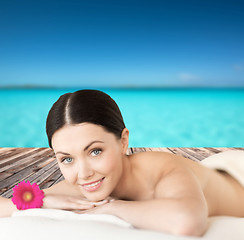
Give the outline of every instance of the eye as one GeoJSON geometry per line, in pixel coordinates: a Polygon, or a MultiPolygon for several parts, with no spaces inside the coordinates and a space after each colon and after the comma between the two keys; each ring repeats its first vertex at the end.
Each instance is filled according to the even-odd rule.
{"type": "Polygon", "coordinates": [[[60,161],[65,164],[69,164],[74,160],[72,158],[68,157],[66,158],[64,158],[60,161]]]}
{"type": "Polygon", "coordinates": [[[95,149],[91,151],[91,155],[93,156],[97,156],[101,154],[102,150],[100,149],[95,149]]]}

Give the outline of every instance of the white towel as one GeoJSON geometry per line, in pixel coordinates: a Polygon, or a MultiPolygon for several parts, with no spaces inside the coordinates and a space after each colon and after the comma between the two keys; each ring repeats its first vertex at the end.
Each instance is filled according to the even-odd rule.
{"type": "Polygon", "coordinates": [[[94,216],[88,216],[88,214],[82,214],[78,216],[70,212],[61,210],[39,209],[30,209],[16,212],[13,217],[5,218],[0,218],[1,239],[16,240],[16,239],[35,240],[53,239],[64,240],[70,239],[75,240],[132,240],[134,239],[147,240],[151,239],[156,240],[214,240],[218,239],[225,240],[244,240],[244,218],[222,217],[213,217],[209,219],[209,224],[208,229],[204,236],[200,237],[186,237],[176,236],[161,232],[134,228],[124,227],[124,221],[121,226],[122,222],[115,218],[111,218],[108,216],[94,214],[94,216]]]}
{"type": "Polygon", "coordinates": [[[40,217],[58,220],[80,220],[95,221],[111,223],[123,227],[131,228],[132,226],[131,224],[113,215],[103,214],[79,214],[72,212],[63,210],[55,209],[45,209],[37,208],[35,209],[30,209],[17,211],[13,213],[12,217],[26,216],[31,217],[40,217]]]}
{"type": "Polygon", "coordinates": [[[221,152],[208,157],[201,161],[201,164],[212,169],[222,170],[226,172],[232,176],[234,178],[244,187],[244,151],[240,150],[226,150],[228,151],[221,152]]]}

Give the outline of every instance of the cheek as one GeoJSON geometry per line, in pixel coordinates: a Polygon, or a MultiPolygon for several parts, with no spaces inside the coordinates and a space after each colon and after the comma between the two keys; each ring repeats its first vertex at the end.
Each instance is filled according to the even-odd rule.
{"type": "Polygon", "coordinates": [[[65,167],[59,166],[62,173],[66,181],[72,184],[74,184],[75,183],[77,178],[77,174],[75,173],[71,167],[67,168],[65,167]]]}
{"type": "Polygon", "coordinates": [[[113,171],[118,171],[120,168],[120,160],[118,156],[113,154],[108,154],[110,155],[105,155],[107,156],[103,159],[105,160],[101,162],[100,169],[101,169],[103,173],[107,173],[107,174],[113,171]]]}

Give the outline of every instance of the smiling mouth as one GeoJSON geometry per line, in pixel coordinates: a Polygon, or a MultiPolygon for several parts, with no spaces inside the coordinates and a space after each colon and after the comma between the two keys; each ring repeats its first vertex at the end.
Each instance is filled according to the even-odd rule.
{"type": "Polygon", "coordinates": [[[84,188],[83,189],[89,192],[90,192],[94,191],[101,187],[102,184],[104,179],[106,178],[104,176],[103,178],[95,182],[93,182],[88,184],[84,184],[80,185],[84,188]]]}

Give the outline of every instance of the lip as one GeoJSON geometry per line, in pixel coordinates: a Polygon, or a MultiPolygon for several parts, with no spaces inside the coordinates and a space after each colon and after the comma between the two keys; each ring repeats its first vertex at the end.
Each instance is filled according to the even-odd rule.
{"type": "Polygon", "coordinates": [[[81,184],[82,188],[86,191],[91,192],[95,191],[100,188],[105,178],[104,176],[103,178],[99,179],[99,180],[84,184],[81,184]],[[89,185],[94,184],[97,183],[99,183],[93,186],[89,186],[89,185]]]}

